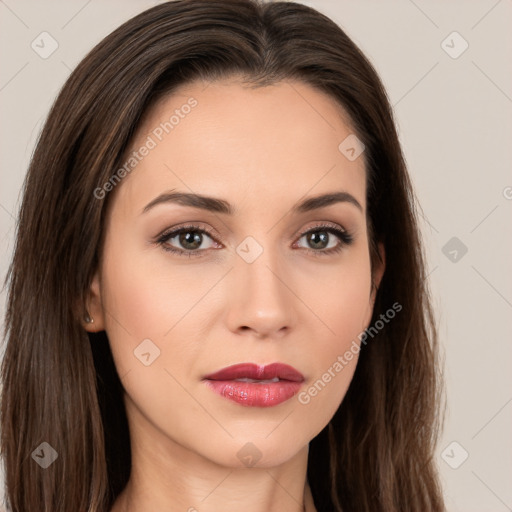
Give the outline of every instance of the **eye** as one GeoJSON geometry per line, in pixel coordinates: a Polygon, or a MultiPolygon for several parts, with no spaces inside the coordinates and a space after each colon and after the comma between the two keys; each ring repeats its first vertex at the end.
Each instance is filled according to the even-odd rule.
{"type": "Polygon", "coordinates": [[[307,244],[311,247],[306,247],[305,250],[315,255],[324,256],[339,252],[346,246],[350,245],[353,241],[353,237],[349,232],[334,225],[327,224],[324,224],[313,227],[302,234],[299,240],[305,239],[307,244]],[[338,241],[336,244],[336,237],[338,241]]]}
{"type": "MultiPolygon", "coordinates": [[[[221,248],[222,244],[218,243],[215,239],[213,234],[207,229],[197,225],[188,225],[167,231],[158,236],[155,242],[162,247],[165,251],[181,256],[191,257],[202,256],[207,249],[216,248],[221,248]]],[[[311,247],[303,247],[297,242],[293,245],[299,247],[316,256],[326,256],[340,251],[346,246],[350,245],[353,241],[352,235],[347,231],[335,225],[327,224],[321,224],[312,228],[301,234],[299,241],[305,239],[307,244],[311,247]]]]}
{"type": "Polygon", "coordinates": [[[214,247],[217,242],[213,240],[213,236],[208,230],[196,225],[187,225],[174,230],[165,232],[158,237],[156,241],[166,251],[183,256],[191,257],[200,256],[203,251],[214,247]],[[205,247],[203,244],[208,239],[213,242],[205,247]]]}

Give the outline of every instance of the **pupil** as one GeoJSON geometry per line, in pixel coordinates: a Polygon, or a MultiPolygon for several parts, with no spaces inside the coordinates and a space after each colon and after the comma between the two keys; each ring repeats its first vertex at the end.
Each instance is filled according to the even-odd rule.
{"type": "Polygon", "coordinates": [[[201,244],[202,238],[201,234],[197,232],[186,232],[180,234],[179,240],[182,245],[187,248],[192,249],[198,248],[201,244]]]}
{"type": "Polygon", "coordinates": [[[321,245],[328,242],[327,237],[328,239],[328,235],[327,232],[313,232],[315,233],[310,233],[310,243],[317,248],[316,245],[319,243],[321,245]]]}

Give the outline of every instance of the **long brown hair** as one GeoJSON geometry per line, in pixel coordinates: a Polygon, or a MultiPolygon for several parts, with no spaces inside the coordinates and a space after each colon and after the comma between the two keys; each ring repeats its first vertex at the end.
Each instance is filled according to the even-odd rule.
{"type": "Polygon", "coordinates": [[[236,75],[253,87],[269,85],[284,79],[297,79],[328,94],[348,112],[355,133],[365,146],[369,240],[373,269],[378,257],[376,242],[385,244],[386,270],[377,293],[372,324],[396,302],[403,309],[362,348],[357,368],[346,396],[331,422],[309,443],[308,478],[318,512],[444,511],[444,504],[433,457],[439,426],[440,382],[436,328],[426,279],[425,260],[417,223],[417,208],[386,92],[372,65],[340,27],[312,8],[292,2],[263,2],[255,0],[179,0],[158,5],[127,21],[98,44],[75,69],[57,97],[40,136],[25,180],[13,258],[7,278],[8,298],[5,330],[6,348],[2,365],[1,450],[4,461],[8,505],[13,512],[107,512],[128,481],[131,463],[128,426],[122,398],[123,389],[112,358],[105,332],[88,335],[82,325],[85,296],[101,256],[103,227],[110,195],[98,200],[93,191],[107,182],[118,168],[144,114],[158,99],[193,79],[213,80],[236,75]],[[45,441],[59,454],[56,462],[43,471],[31,454],[45,441]]]}

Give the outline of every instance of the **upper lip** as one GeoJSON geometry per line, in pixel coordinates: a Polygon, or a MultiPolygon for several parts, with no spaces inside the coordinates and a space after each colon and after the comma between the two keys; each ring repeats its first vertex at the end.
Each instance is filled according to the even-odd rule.
{"type": "Polygon", "coordinates": [[[301,373],[291,366],[280,363],[274,363],[264,366],[253,363],[240,363],[222,369],[205,377],[208,380],[232,380],[240,378],[245,378],[257,380],[268,380],[276,377],[282,380],[301,382],[305,379],[301,373]]]}

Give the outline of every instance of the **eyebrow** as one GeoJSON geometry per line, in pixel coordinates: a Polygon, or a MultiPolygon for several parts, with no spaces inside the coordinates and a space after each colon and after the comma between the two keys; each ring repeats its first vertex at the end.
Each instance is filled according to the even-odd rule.
{"type": "MultiPolygon", "coordinates": [[[[174,203],[221,214],[231,215],[235,214],[237,210],[230,203],[225,200],[193,193],[178,192],[171,190],[158,196],[145,206],[142,212],[143,214],[157,205],[165,203],[174,203]]],[[[363,212],[362,206],[352,194],[343,191],[328,193],[308,198],[297,204],[291,209],[292,213],[303,213],[330,206],[337,203],[348,203],[353,205],[363,212]]]]}

